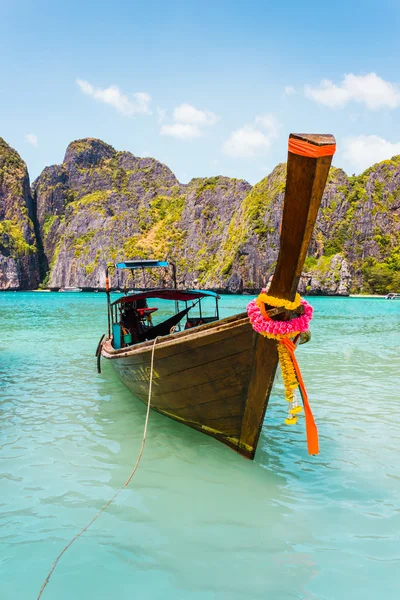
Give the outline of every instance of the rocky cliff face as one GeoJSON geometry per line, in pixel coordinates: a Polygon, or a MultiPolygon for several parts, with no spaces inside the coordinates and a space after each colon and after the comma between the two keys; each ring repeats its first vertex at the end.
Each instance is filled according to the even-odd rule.
{"type": "Polygon", "coordinates": [[[375,165],[358,177],[350,179],[351,189],[347,199],[349,204],[346,216],[338,233],[337,242],[338,246],[342,245],[343,251],[351,265],[353,279],[352,288],[357,291],[364,290],[382,293],[391,290],[400,291],[400,155],[375,165]]]}
{"type": "Polygon", "coordinates": [[[36,287],[39,282],[39,271],[38,248],[34,229],[35,212],[29,182],[29,178],[26,166],[16,151],[0,137],[0,289],[23,289],[36,287]]]}
{"type": "Polygon", "coordinates": [[[152,158],[138,158],[127,152],[117,152],[110,146],[98,140],[87,139],[74,142],[67,149],[63,165],[46,168],[34,184],[34,193],[43,245],[50,268],[48,283],[49,287],[74,286],[99,287],[105,285],[105,267],[108,262],[135,256],[151,256],[166,252],[168,244],[172,246],[174,242],[174,231],[163,231],[183,210],[183,188],[169,169],[152,158]]]}
{"type": "MultiPolygon", "coordinates": [[[[6,198],[0,206],[1,274],[0,287],[34,287],[38,280],[38,254],[48,274],[43,284],[50,286],[105,287],[105,264],[128,258],[167,258],[176,263],[179,283],[183,286],[200,286],[237,292],[257,290],[265,285],[275,266],[279,248],[279,234],[286,175],[286,164],[278,165],[271,174],[253,187],[245,181],[224,177],[194,179],[188,184],[180,184],[169,168],[152,158],[139,158],[128,152],[119,152],[101,140],[86,139],[73,142],[68,146],[63,164],[47,167],[34,183],[31,196],[25,164],[3,141],[0,151],[3,161],[0,198],[6,198]],[[36,223],[37,237],[36,242],[32,220],[36,223]]],[[[371,168],[359,177],[350,178],[340,169],[331,169],[300,285],[302,293],[346,295],[351,291],[384,291],[400,282],[400,156],[371,168]]],[[[164,280],[151,280],[149,273],[146,284],[166,284],[164,280]]],[[[119,279],[115,283],[120,287],[125,280],[119,279]]]]}
{"type": "Polygon", "coordinates": [[[337,293],[346,288],[353,292],[367,292],[384,293],[400,290],[400,155],[375,165],[359,176],[349,178],[340,170],[332,170],[318,219],[318,224],[305,266],[306,273],[302,280],[302,288],[312,293],[337,293]],[[331,199],[330,206],[324,204],[328,195],[331,199]]]}
{"type": "MultiPolygon", "coordinates": [[[[168,258],[176,263],[179,284],[183,286],[200,286],[234,292],[257,289],[265,285],[275,266],[279,248],[279,225],[281,220],[287,165],[281,164],[267,177],[254,187],[244,181],[223,177],[194,179],[187,185],[180,184],[168,168],[153,159],[140,159],[127,152],[118,152],[98,140],[87,139],[74,142],[68,147],[63,165],[46,168],[34,185],[39,220],[44,247],[51,269],[48,283],[50,287],[73,286],[104,287],[106,262],[127,258],[168,258]]],[[[330,217],[337,207],[337,219],[341,220],[346,209],[344,192],[336,189],[349,183],[343,171],[333,170],[323,201],[323,208],[310,249],[316,256],[322,256],[329,239],[330,230],[335,231],[336,224],[330,217]]],[[[329,287],[328,293],[349,293],[349,277],[342,277],[338,285],[336,266],[334,287],[326,277],[310,276],[306,291],[329,287]]],[[[148,283],[166,283],[149,279],[148,283]]],[[[116,285],[121,286],[124,281],[119,279],[116,285]]]]}
{"type": "Polygon", "coordinates": [[[168,167],[151,158],[138,158],[127,152],[117,152],[109,146],[97,140],[88,139],[74,142],[68,147],[63,165],[46,168],[34,184],[38,216],[44,248],[50,267],[49,287],[56,287],[74,285],[96,287],[105,285],[105,267],[107,262],[131,258],[169,258],[176,263],[181,285],[191,285],[208,270],[207,264],[210,255],[217,252],[223,235],[234,213],[252,187],[248,183],[221,177],[209,179],[194,179],[187,185],[180,184],[168,167]]]}

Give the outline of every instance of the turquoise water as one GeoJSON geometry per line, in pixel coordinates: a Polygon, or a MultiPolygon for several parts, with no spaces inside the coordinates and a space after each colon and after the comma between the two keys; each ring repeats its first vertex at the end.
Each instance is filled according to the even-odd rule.
{"type": "MultiPolygon", "coordinates": [[[[374,599],[397,600],[400,596],[400,492],[399,447],[400,437],[399,388],[400,303],[374,299],[342,299],[314,298],[313,341],[297,351],[320,434],[321,454],[315,458],[307,456],[303,419],[294,428],[283,425],[286,407],[280,382],[276,383],[254,463],[246,460],[216,441],[156,413],[150,413],[148,438],[142,462],[128,489],[64,555],[41,598],[50,600],[117,599],[232,600],[255,599],[359,600],[374,599]]],[[[88,522],[127,478],[139,450],[146,407],[132,397],[104,361],[102,375],[96,373],[94,350],[106,326],[104,294],[1,293],[0,298],[1,345],[0,350],[1,467],[0,472],[0,599],[34,600],[53,561],[67,541],[88,522]]],[[[244,309],[249,297],[224,296],[221,303],[224,316],[244,309]]]]}

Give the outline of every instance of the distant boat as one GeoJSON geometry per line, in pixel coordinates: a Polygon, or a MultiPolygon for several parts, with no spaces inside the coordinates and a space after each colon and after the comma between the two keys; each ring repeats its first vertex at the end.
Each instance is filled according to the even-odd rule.
{"type": "MultiPolygon", "coordinates": [[[[153,340],[158,337],[154,357],[154,375],[152,387],[151,407],[161,413],[217,439],[250,459],[254,458],[278,363],[278,341],[254,332],[246,312],[220,320],[217,293],[201,290],[181,290],[176,288],[176,276],[173,268],[174,288],[166,289],[138,290],[111,302],[109,270],[113,268],[131,270],[153,268],[169,268],[169,262],[152,260],[131,260],[106,267],[106,286],[108,309],[108,335],[100,340],[96,353],[100,372],[100,356],[109,360],[122,381],[135,396],[147,404],[153,340]],[[158,299],[172,301],[172,315],[154,324],[153,319],[158,299]],[[207,298],[215,301],[215,312],[206,315],[202,304],[207,298]]],[[[268,294],[291,303],[294,299],[321,201],[335,148],[335,140],[332,135],[291,134],[289,141],[288,163],[279,255],[268,294]]],[[[272,319],[286,310],[263,305],[272,319]]],[[[289,310],[284,315],[290,319],[301,313],[289,310]]]]}
{"type": "Polygon", "coordinates": [[[64,287],[66,288],[61,288],[60,287],[59,292],[67,292],[72,293],[82,292],[82,290],[81,288],[73,287],[64,287]]]}
{"type": "Polygon", "coordinates": [[[390,300],[400,300],[400,293],[390,293],[385,296],[385,299],[390,300]]]}

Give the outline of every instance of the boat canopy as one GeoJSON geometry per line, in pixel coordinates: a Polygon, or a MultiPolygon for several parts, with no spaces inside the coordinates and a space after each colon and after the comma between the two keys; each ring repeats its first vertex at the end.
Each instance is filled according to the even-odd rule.
{"type": "Polygon", "coordinates": [[[131,269],[136,270],[134,269],[153,268],[169,268],[169,261],[143,260],[133,260],[131,261],[126,261],[114,264],[117,269],[131,269]]]}
{"type": "Polygon", "coordinates": [[[150,298],[155,298],[179,301],[188,301],[208,297],[212,297],[219,300],[219,295],[215,292],[203,290],[188,290],[166,289],[154,289],[152,290],[132,292],[127,296],[120,297],[112,303],[112,305],[119,304],[125,304],[135,302],[139,300],[150,298]]]}

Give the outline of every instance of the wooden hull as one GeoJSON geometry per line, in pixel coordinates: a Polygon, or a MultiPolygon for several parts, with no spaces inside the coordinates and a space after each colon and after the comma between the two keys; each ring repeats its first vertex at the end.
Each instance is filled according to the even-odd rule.
{"type": "MultiPolygon", "coordinates": [[[[155,352],[151,407],[159,412],[214,437],[250,459],[254,456],[278,361],[275,341],[266,339],[254,332],[245,313],[201,327],[160,338],[157,342],[155,352]]],[[[122,381],[134,395],[147,404],[148,398],[151,354],[153,342],[145,342],[129,348],[114,351],[110,338],[102,345],[102,357],[109,359],[122,381]]]]}
{"type": "MultiPolygon", "coordinates": [[[[190,330],[163,337],[157,342],[151,404],[156,410],[216,438],[250,459],[254,456],[278,362],[277,341],[266,338],[254,332],[245,313],[190,330]]],[[[291,134],[289,139],[287,176],[278,260],[269,290],[269,295],[284,300],[294,300],[335,148],[334,136],[313,134],[291,134]]],[[[109,336],[102,345],[101,354],[111,361],[124,384],[142,401],[147,402],[148,396],[152,341],[115,351],[111,344],[109,311],[109,336]]],[[[287,309],[278,319],[285,321],[292,317],[287,309]]]]}

